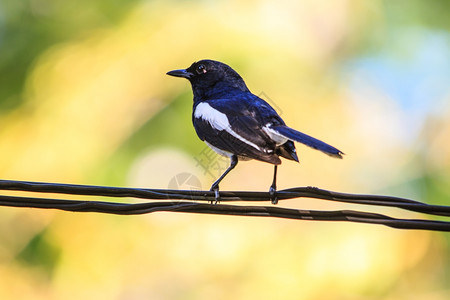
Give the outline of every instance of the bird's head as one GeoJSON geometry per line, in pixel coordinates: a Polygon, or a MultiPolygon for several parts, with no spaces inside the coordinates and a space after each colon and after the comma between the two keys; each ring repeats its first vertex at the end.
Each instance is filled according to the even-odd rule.
{"type": "Polygon", "coordinates": [[[194,94],[194,101],[196,97],[198,97],[205,100],[210,99],[231,93],[234,91],[240,91],[244,92],[249,91],[241,76],[229,66],[223,63],[217,61],[205,59],[194,63],[186,69],[180,69],[167,72],[167,75],[185,78],[190,81],[194,94]]]}

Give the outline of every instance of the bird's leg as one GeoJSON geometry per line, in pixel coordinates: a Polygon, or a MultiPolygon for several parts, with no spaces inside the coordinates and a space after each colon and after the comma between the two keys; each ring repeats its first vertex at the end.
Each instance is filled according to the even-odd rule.
{"type": "MultiPolygon", "coordinates": [[[[213,184],[210,189],[210,191],[214,191],[215,193],[215,199],[214,204],[216,204],[218,203],[220,199],[219,190],[219,184],[230,171],[237,165],[238,161],[238,159],[236,155],[233,155],[230,157],[231,161],[230,165],[227,169],[213,184]]],[[[211,200],[211,204],[213,203],[211,200]]]]}
{"type": "Polygon", "coordinates": [[[275,165],[274,168],[274,172],[272,185],[270,186],[269,193],[271,198],[272,204],[276,204],[278,203],[278,199],[276,195],[276,186],[277,168],[279,166],[275,165]]]}

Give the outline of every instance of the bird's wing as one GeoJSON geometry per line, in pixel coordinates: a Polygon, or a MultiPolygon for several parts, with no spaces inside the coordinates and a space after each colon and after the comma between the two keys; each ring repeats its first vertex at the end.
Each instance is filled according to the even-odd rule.
{"type": "MultiPolygon", "coordinates": [[[[250,98],[245,101],[238,101],[232,105],[234,106],[229,110],[240,110],[245,117],[251,116],[252,120],[256,122],[258,130],[251,127],[237,126],[236,130],[244,128],[243,136],[251,135],[256,131],[260,133],[264,132],[269,138],[272,143],[283,144],[288,140],[298,142],[336,158],[342,158],[343,152],[336,148],[324,142],[287,126],[281,118],[271,106],[267,102],[252,94],[250,94],[250,98]]],[[[219,109],[227,109],[223,102],[218,102],[219,109]]]]}
{"type": "Polygon", "coordinates": [[[229,153],[277,164],[282,163],[275,152],[275,143],[262,128],[261,117],[257,109],[253,103],[247,101],[247,99],[235,98],[231,99],[225,99],[209,100],[198,104],[194,107],[193,118],[194,126],[199,137],[211,145],[221,150],[229,153]]]}

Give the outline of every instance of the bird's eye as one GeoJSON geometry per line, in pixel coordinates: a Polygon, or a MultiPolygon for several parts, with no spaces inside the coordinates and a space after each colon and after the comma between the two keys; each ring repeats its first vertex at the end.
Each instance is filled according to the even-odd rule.
{"type": "Polygon", "coordinates": [[[198,74],[202,74],[207,72],[205,65],[202,64],[197,67],[197,72],[198,74]]]}

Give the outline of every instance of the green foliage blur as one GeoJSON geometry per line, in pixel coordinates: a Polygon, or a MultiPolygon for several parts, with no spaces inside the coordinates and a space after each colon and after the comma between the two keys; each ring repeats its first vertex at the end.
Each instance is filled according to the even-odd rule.
{"type": "MultiPolygon", "coordinates": [[[[193,61],[208,58],[223,61],[240,73],[251,90],[270,102],[290,126],[332,144],[347,153],[343,160],[334,160],[298,144],[300,164],[285,160],[279,170],[279,187],[312,186],[353,193],[387,194],[450,206],[450,1],[315,0],[289,1],[162,1],[118,0],[110,1],[2,0],[0,6],[0,177],[4,179],[155,188],[207,189],[229,163],[211,152],[197,137],[191,123],[192,95],[188,81],[164,75],[169,70],[188,67],[193,61]]],[[[442,233],[397,230],[370,225],[159,213],[142,216],[116,216],[0,207],[0,299],[442,299],[450,298],[450,235],[442,233]]],[[[271,181],[272,165],[253,161],[240,163],[220,186],[227,190],[267,190],[271,181]]],[[[302,209],[362,209],[354,206],[303,199],[279,204],[302,209]]],[[[405,218],[420,218],[425,216],[388,208],[366,209],[405,218]]]]}

